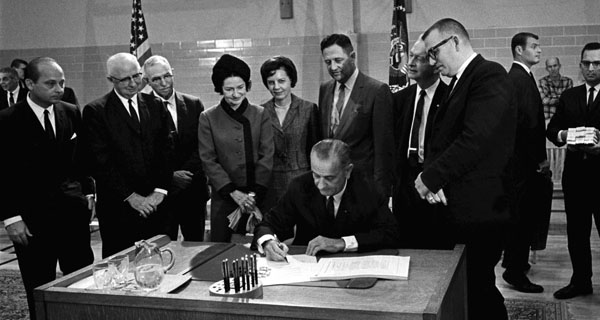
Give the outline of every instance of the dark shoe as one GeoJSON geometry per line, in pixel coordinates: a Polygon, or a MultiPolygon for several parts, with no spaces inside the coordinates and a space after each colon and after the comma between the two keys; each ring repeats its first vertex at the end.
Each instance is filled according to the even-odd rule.
{"type": "Polygon", "coordinates": [[[557,299],[568,299],[581,295],[585,295],[592,294],[594,289],[590,286],[578,286],[571,284],[568,285],[558,290],[554,293],[554,297],[557,299]]]}
{"type": "Polygon", "coordinates": [[[516,290],[521,292],[530,293],[540,293],[544,290],[542,286],[532,283],[527,277],[524,273],[513,273],[505,271],[502,276],[505,281],[509,284],[516,290]]]}

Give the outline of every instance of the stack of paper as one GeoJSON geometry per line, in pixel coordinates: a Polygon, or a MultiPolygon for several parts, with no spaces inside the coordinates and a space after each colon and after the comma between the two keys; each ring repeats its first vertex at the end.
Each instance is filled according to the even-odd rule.
{"type": "Polygon", "coordinates": [[[577,127],[575,128],[569,128],[567,132],[567,144],[571,145],[588,144],[594,144],[594,138],[595,140],[597,130],[593,127],[577,127]]]}
{"type": "Polygon", "coordinates": [[[310,279],[317,280],[337,280],[368,277],[396,280],[406,280],[408,276],[410,257],[383,255],[375,255],[371,256],[354,257],[336,258],[321,258],[318,263],[319,267],[318,272],[310,279]]]}

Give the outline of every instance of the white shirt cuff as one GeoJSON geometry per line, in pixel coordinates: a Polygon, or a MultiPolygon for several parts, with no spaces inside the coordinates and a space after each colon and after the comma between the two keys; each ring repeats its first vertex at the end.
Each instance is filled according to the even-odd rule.
{"type": "Polygon", "coordinates": [[[263,244],[270,240],[276,240],[275,236],[271,234],[266,234],[262,236],[257,240],[257,246],[259,253],[264,254],[263,244]]]}
{"type": "Polygon", "coordinates": [[[161,193],[165,195],[168,195],[168,191],[160,188],[156,188],[155,187],[154,192],[161,193]]]}
{"type": "Polygon", "coordinates": [[[347,252],[352,252],[357,251],[358,247],[358,243],[355,237],[356,236],[345,236],[347,237],[342,237],[342,239],[345,243],[345,247],[344,251],[347,252]]]}
{"type": "Polygon", "coordinates": [[[19,215],[9,218],[4,220],[4,226],[6,227],[12,224],[17,222],[22,221],[22,217],[19,215]]]}

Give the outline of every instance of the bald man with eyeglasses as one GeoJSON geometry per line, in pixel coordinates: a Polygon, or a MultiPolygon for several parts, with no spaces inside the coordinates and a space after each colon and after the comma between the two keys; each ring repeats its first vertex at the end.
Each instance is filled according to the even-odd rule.
{"type": "Polygon", "coordinates": [[[85,106],[83,113],[84,130],[91,175],[96,179],[98,200],[96,209],[102,238],[102,256],[106,257],[133,245],[135,241],[166,233],[167,216],[161,209],[161,205],[168,193],[172,175],[167,162],[168,139],[169,129],[167,113],[160,98],[137,92],[142,79],[141,69],[136,57],[128,53],[117,53],[107,60],[107,79],[114,87],[109,93],[85,106]]]}

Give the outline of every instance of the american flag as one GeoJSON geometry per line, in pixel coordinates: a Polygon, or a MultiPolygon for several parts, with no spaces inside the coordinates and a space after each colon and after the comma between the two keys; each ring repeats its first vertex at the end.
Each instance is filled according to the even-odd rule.
{"type": "Polygon", "coordinates": [[[146,59],[152,55],[148,38],[148,34],[146,26],[146,22],[143,14],[141,4],[141,0],[133,0],[131,23],[130,48],[130,52],[137,57],[140,64],[143,64],[146,59]]]}
{"type": "Polygon", "coordinates": [[[408,58],[408,35],[406,17],[406,13],[405,0],[394,0],[394,5],[392,17],[391,42],[390,53],[389,81],[389,85],[392,92],[396,92],[409,85],[409,81],[407,77],[405,68],[408,58]]]}

